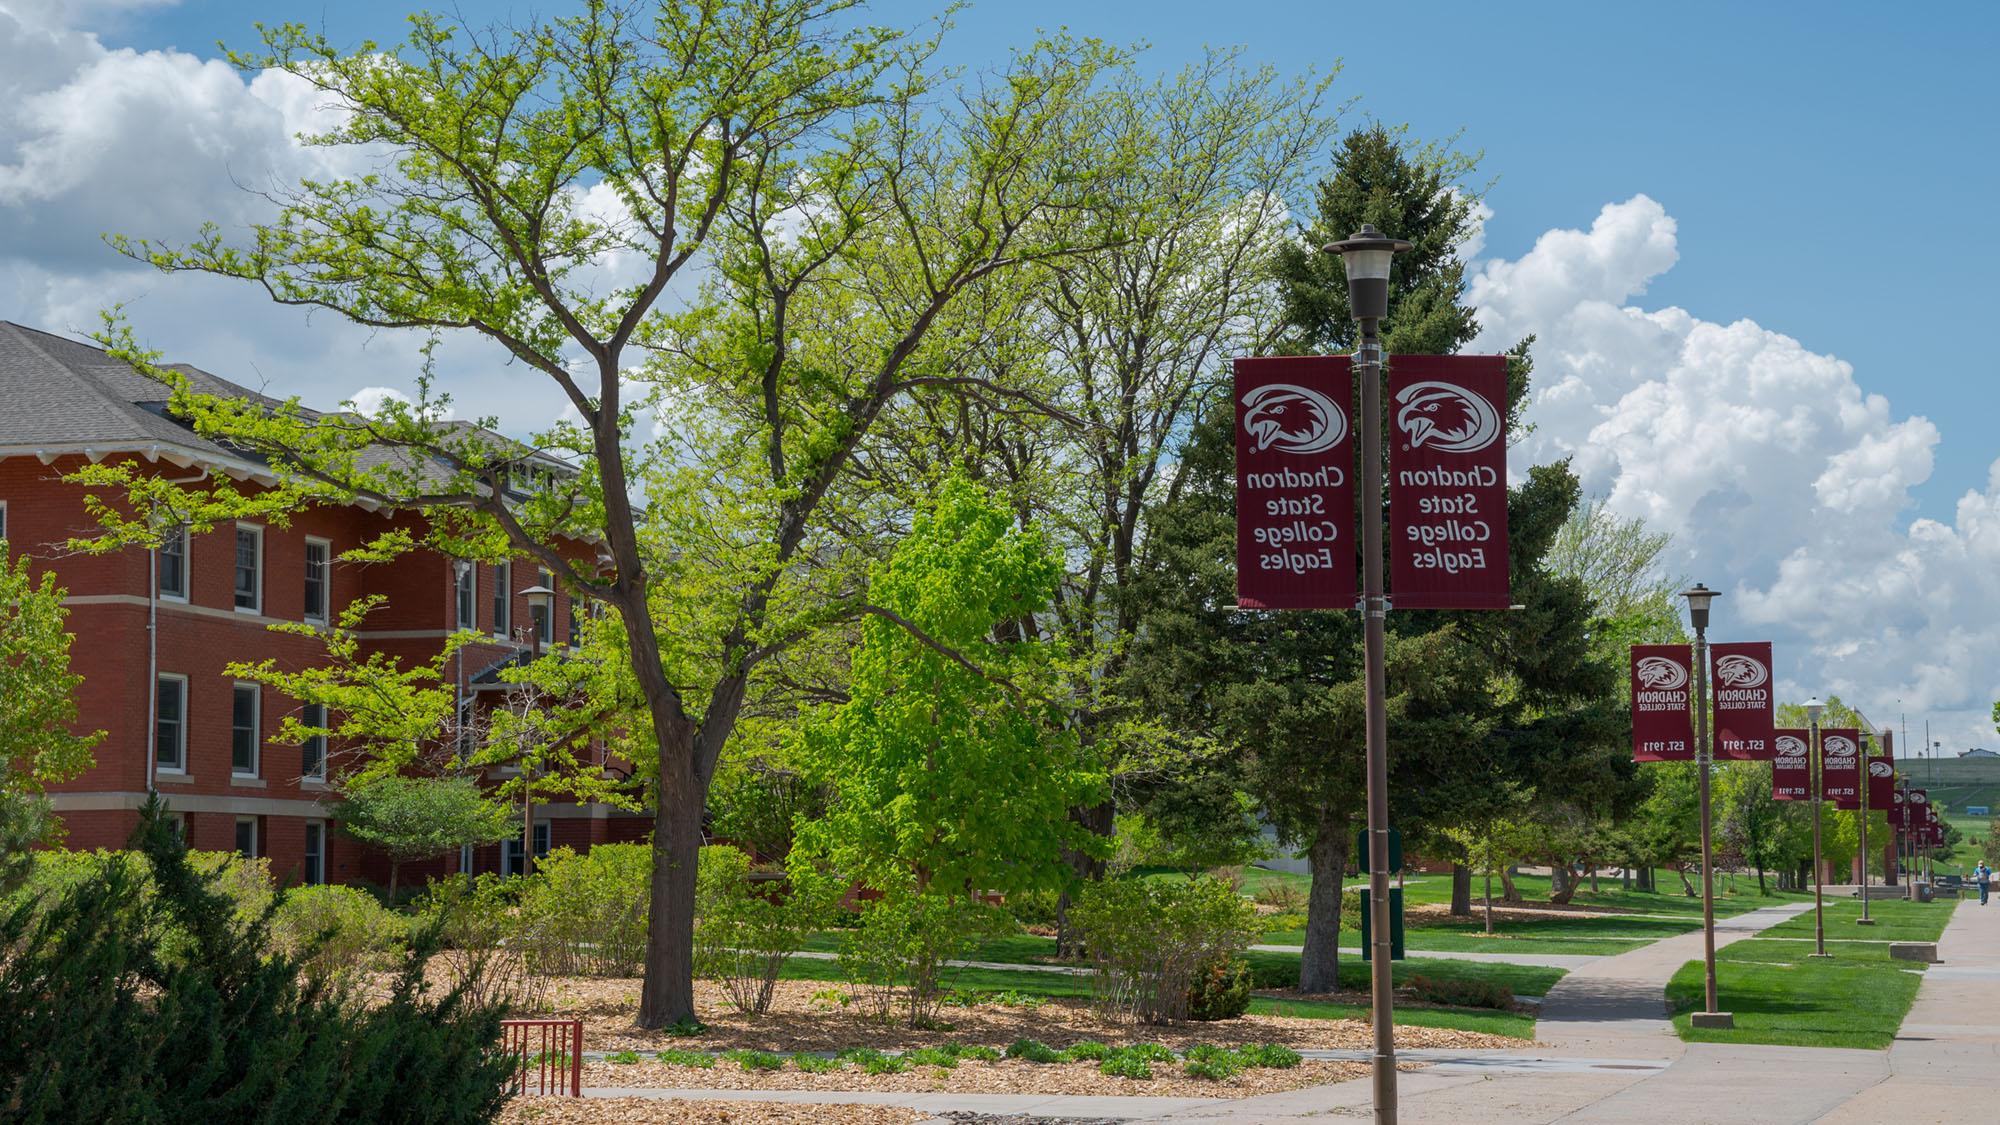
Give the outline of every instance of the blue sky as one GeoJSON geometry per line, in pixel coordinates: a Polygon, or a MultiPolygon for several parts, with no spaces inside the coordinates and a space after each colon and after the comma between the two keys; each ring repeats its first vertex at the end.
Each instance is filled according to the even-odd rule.
{"type": "MultiPolygon", "coordinates": [[[[1250,60],[1293,72],[1342,65],[1334,95],[1356,101],[1354,124],[1371,117],[1483,152],[1489,217],[1469,285],[1492,351],[1537,335],[1533,430],[1512,447],[1512,468],[1569,455],[1589,492],[1673,535],[1671,570],[1719,589],[1715,635],[1777,642],[1781,696],[1840,694],[1878,720],[1933,717],[1948,747],[2000,746],[1990,717],[2000,678],[2000,371],[1988,339],[2000,224],[1990,197],[1999,181],[2000,17],[1992,5],[1760,4],[1507,4],[985,0],[961,12],[944,61],[979,68],[1050,26],[1152,47],[1145,65],[1168,71],[1210,46],[1243,45],[1250,60]]],[[[124,301],[135,330],[170,357],[322,406],[410,391],[413,341],[274,306],[248,287],[140,270],[105,250],[103,231],[182,236],[210,218],[236,230],[267,215],[242,184],[342,174],[338,153],[300,149],[291,137],[319,120],[319,100],[287,75],[241,76],[217,61],[216,40],[250,45],[258,18],[320,24],[339,43],[400,39],[406,0],[0,0],[0,317],[80,335],[106,305],[124,301]]],[[[547,385],[475,346],[447,345],[439,379],[467,408],[525,432],[552,416],[547,385]]],[[[569,10],[577,0],[450,0],[475,25],[569,10]]],[[[929,0],[878,0],[869,18],[910,27],[935,14],[929,0]]]]}
{"type": "MultiPolygon", "coordinates": [[[[1166,0],[985,0],[962,11],[946,57],[976,67],[1049,26],[1151,46],[1163,66],[1187,59],[1206,45],[1246,45],[1252,58],[1288,70],[1343,65],[1336,90],[1360,100],[1356,110],[1436,138],[1462,132],[1464,148],[1483,151],[1492,186],[1487,252],[1516,257],[1546,228],[1584,225],[1602,204],[1646,192],[1678,220],[1681,261],[1646,291],[1645,306],[1673,305],[1723,323],[1742,316],[1853,363],[1863,388],[1892,396],[1897,413],[1924,414],[1942,431],[1933,476],[1914,490],[1918,513],[1942,519],[2000,451],[2000,363],[1985,333],[1995,295],[1991,265],[2000,258],[2000,209],[1989,201],[2000,176],[1994,117],[2000,109],[2000,5],[1928,4],[1922,18],[1906,18],[1879,4],[1584,4],[1249,2],[1227,5],[1166,0]]],[[[214,42],[250,43],[255,20],[294,19],[323,27],[338,39],[395,39],[412,2],[190,0],[178,6],[126,14],[100,27],[106,44],[212,53],[214,42]]],[[[883,0],[869,10],[879,22],[913,25],[939,10],[938,3],[883,0]]],[[[474,22],[563,7],[458,0],[456,7],[474,22]]]]}

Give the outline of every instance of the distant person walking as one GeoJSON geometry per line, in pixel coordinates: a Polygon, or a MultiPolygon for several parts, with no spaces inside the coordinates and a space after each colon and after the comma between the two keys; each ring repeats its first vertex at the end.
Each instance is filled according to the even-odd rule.
{"type": "Polygon", "coordinates": [[[1987,903],[1993,872],[1991,868],[1982,860],[1976,868],[1974,874],[1977,881],[1979,893],[1979,901],[1982,906],[1987,903]]]}

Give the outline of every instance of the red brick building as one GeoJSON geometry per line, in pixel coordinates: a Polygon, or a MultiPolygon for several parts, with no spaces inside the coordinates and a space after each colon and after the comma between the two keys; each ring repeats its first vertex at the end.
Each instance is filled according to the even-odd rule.
{"type": "MultiPolygon", "coordinates": [[[[481,638],[463,649],[451,670],[468,702],[497,686],[492,672],[523,653],[537,631],[548,646],[567,645],[576,637],[578,605],[528,558],[496,565],[467,563],[422,550],[382,564],[350,565],[337,556],[416,516],[357,506],[303,510],[284,528],[243,521],[169,541],[164,548],[91,556],[64,549],[69,539],[94,533],[83,489],[60,478],[86,462],[136,460],[153,471],[192,482],[214,473],[253,483],[270,475],[256,460],[204,440],[165,413],[166,388],[93,346],[0,321],[0,536],[11,556],[26,555],[66,587],[80,726],[107,731],[91,771],[51,790],[71,848],[123,847],[151,790],[162,794],[196,848],[266,856],[278,877],[316,881],[384,880],[387,864],[337,832],[326,816],[328,747],[273,742],[284,716],[301,704],[225,674],[228,663],[275,659],[283,666],[304,667],[321,655],[316,641],[269,631],[272,622],[331,623],[354,598],[379,594],[387,599],[360,630],[366,647],[410,661],[429,659],[455,630],[471,629],[481,638]],[[545,613],[520,595],[537,584],[557,590],[545,613]]],[[[599,804],[538,807],[536,850],[645,837],[650,821],[599,804]]],[[[510,870],[519,864],[520,841],[403,869],[406,882],[460,870],[510,870]]],[[[209,394],[256,397],[255,393],[197,369],[176,366],[209,394]]]]}

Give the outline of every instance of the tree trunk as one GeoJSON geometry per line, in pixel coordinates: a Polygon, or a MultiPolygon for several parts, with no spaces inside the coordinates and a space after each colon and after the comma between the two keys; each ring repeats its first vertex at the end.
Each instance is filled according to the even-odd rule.
{"type": "MultiPolygon", "coordinates": [[[[1109,837],[1115,833],[1115,805],[1109,800],[1094,806],[1070,808],[1069,813],[1071,820],[1098,836],[1109,837]]],[[[1065,890],[1058,899],[1056,926],[1057,955],[1059,959],[1079,958],[1083,952],[1069,921],[1070,898],[1065,890]]],[[[1106,862],[1079,852],[1069,852],[1066,858],[1080,879],[1086,882],[1101,882],[1106,872],[1106,862]]]]}
{"type": "Polygon", "coordinates": [[[1451,895],[1449,912],[1451,916],[1464,917],[1471,917],[1471,872],[1465,864],[1454,863],[1452,869],[1451,895]]]}
{"type": "Polygon", "coordinates": [[[1767,888],[1766,881],[1765,870],[1761,864],[1757,864],[1756,869],[1760,896],[1764,896],[1770,893],[1767,888]]]}
{"type": "Polygon", "coordinates": [[[657,1029],[695,1020],[693,997],[693,930],[696,882],[705,798],[688,769],[692,747],[662,753],[662,766],[676,769],[679,776],[657,783],[646,961],[637,1023],[640,1028],[657,1029]]]}
{"type": "Polygon", "coordinates": [[[1689,878],[1685,864],[1676,864],[1675,871],[1681,882],[1686,897],[1698,897],[1699,892],[1689,878]]]}
{"type": "Polygon", "coordinates": [[[1308,848],[1311,879],[1308,896],[1306,931],[1300,966],[1299,989],[1305,993],[1331,992],[1338,988],[1338,940],[1341,924],[1340,918],[1342,881],[1349,850],[1347,818],[1323,810],[1315,837],[1308,848]]]}
{"type": "Polygon", "coordinates": [[[1512,881],[1513,870],[1510,866],[1502,869],[1499,872],[1503,888],[1503,902],[1511,904],[1517,904],[1523,901],[1519,890],[1512,881]]]}
{"type": "Polygon", "coordinates": [[[1551,864],[1551,888],[1550,903],[1556,905],[1565,905],[1571,902],[1580,885],[1580,879],[1567,863],[1551,864]]]}
{"type": "Polygon", "coordinates": [[[1492,875],[1490,871],[1485,874],[1484,885],[1484,915],[1485,933],[1489,936],[1493,935],[1494,929],[1492,886],[1492,875]]]}
{"type": "Polygon", "coordinates": [[[1590,881],[1591,885],[1590,889],[1593,896],[1599,894],[1599,872],[1597,867],[1594,863],[1589,872],[1590,881]]]}
{"type": "Polygon", "coordinates": [[[390,868],[387,892],[388,906],[394,910],[396,903],[396,894],[398,882],[400,859],[392,855],[390,859],[390,868]]]}

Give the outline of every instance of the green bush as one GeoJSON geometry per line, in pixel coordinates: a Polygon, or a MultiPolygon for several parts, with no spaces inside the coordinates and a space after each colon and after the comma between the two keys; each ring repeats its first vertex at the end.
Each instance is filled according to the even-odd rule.
{"type": "Polygon", "coordinates": [[[1244,1067],[1244,1059],[1235,1052],[1207,1044],[1202,1044],[1189,1049],[1183,1068],[1185,1074],[1190,1077],[1208,1080],[1224,1080],[1239,1074],[1244,1067]]]}
{"type": "Polygon", "coordinates": [[[1012,923],[999,910],[961,897],[907,892],[866,903],[861,912],[861,927],[846,934],[839,956],[839,967],[873,1016],[886,1020],[899,1011],[911,1027],[936,1026],[947,988],[943,978],[947,961],[965,958],[983,940],[1010,931],[1012,923]]]}
{"type": "Polygon", "coordinates": [[[784,1057],[765,1051],[745,1049],[737,1049],[721,1052],[721,1057],[735,1062],[745,1071],[774,1071],[783,1068],[785,1061],[784,1057]]]}
{"type": "Polygon", "coordinates": [[[717,1061],[714,1055],[705,1051],[698,1051],[676,1048],[668,1048],[656,1052],[655,1059],[662,1063],[705,1069],[712,1069],[717,1061]]]}
{"type": "Polygon", "coordinates": [[[609,1053],[605,1057],[606,1062],[623,1065],[636,1064],[640,1062],[641,1058],[637,1051],[630,1050],[609,1053]]]}
{"type": "Polygon", "coordinates": [[[1002,1057],[1001,1052],[990,1046],[953,1044],[954,1051],[960,1059],[969,1059],[983,1061],[996,1061],[1002,1057]]]}
{"type": "MultiPolygon", "coordinates": [[[[1260,933],[1254,909],[1222,879],[1203,877],[1190,880],[1110,880],[1090,885],[1072,911],[1072,919],[1095,963],[1094,989],[1100,1006],[1114,1013],[1129,1013],[1146,1022],[1166,1022],[1188,1018],[1197,987],[1210,988],[1201,978],[1205,969],[1220,962],[1227,970],[1260,933]]],[[[1221,982],[1215,1004],[1225,1007],[1238,982],[1231,973],[1221,982]]]]}
{"type": "Polygon", "coordinates": [[[844,1069],[845,1062],[838,1058],[830,1058],[804,1052],[793,1054],[791,1061],[798,1070],[808,1073],[827,1073],[844,1069]]]}
{"type": "Polygon", "coordinates": [[[787,961],[831,912],[838,889],[831,881],[806,873],[781,881],[753,881],[748,855],[728,845],[701,848],[697,880],[695,959],[697,976],[718,982],[735,1006],[748,1014],[768,1011],[778,979],[787,961]]]}
{"type": "Polygon", "coordinates": [[[378,970],[391,962],[408,932],[404,919],[385,908],[374,896],[350,887],[335,885],[296,886],[285,893],[271,916],[270,931],[278,949],[299,962],[306,974],[322,980],[350,980],[356,975],[378,970]]]}
{"type": "Polygon", "coordinates": [[[529,971],[542,976],[635,976],[644,959],[653,850],[646,844],[603,844],[582,855],[561,847],[535,862],[533,873],[523,880],[513,939],[520,945],[529,971]]]}
{"type": "Polygon", "coordinates": [[[1297,1051],[1279,1044],[1250,1044],[1238,1048],[1238,1054],[1248,1066],[1275,1069],[1293,1069],[1301,1063],[1302,1057],[1297,1051]]]}
{"type": "Polygon", "coordinates": [[[1091,1041],[1082,1041],[1072,1045],[1061,1053],[1065,1061],[1099,1061],[1109,1056],[1113,1051],[1107,1044],[1091,1041]]]}
{"type": "Polygon", "coordinates": [[[1101,1073],[1107,1076],[1141,1080],[1150,1080],[1153,1076],[1151,1064],[1147,1059],[1136,1055],[1119,1052],[1115,1052],[1102,1060],[1099,1068],[1101,1073]]]}
{"type": "MultiPolygon", "coordinates": [[[[0,902],[0,915],[16,907],[26,907],[32,918],[82,887],[101,881],[112,864],[123,864],[134,888],[129,905],[147,915],[159,955],[176,963],[190,954],[186,930],[148,908],[157,901],[152,871],[138,852],[100,850],[82,853],[53,849],[37,852],[21,885],[0,902]]],[[[240,931],[263,919],[275,897],[267,858],[246,858],[235,852],[186,851],[186,865],[229,903],[228,922],[240,931]]]]}
{"type": "Polygon", "coordinates": [[[1289,881],[1271,881],[1255,892],[1254,900],[1257,904],[1276,908],[1282,914],[1297,914],[1303,911],[1305,904],[1305,893],[1299,886],[1289,881]]]}
{"type": "Polygon", "coordinates": [[[522,944],[512,939],[523,880],[485,874],[475,880],[453,877],[432,882],[417,905],[418,927],[435,929],[444,946],[436,959],[453,987],[466,989],[478,1004],[504,1004],[515,1010],[532,1013],[546,1010],[548,983],[545,977],[526,972],[522,944]]]}
{"type": "Polygon", "coordinates": [[[1440,977],[1417,974],[1408,978],[1404,985],[1414,997],[1422,1002],[1446,1006],[1489,1008],[1504,1011],[1513,1011],[1515,1004],[1511,990],[1505,984],[1479,979],[1440,977]]]}
{"type": "Polygon", "coordinates": [[[1267,933],[1286,931],[1303,931],[1307,924],[1307,916],[1303,913],[1277,913],[1260,917],[1260,925],[1263,931],[1267,933]]]}
{"type": "Polygon", "coordinates": [[[0,946],[13,952],[0,962],[0,1105],[11,1122],[281,1121],[294,1125],[340,1122],[427,1123],[487,1121],[499,1111],[514,1062],[496,1051],[502,1011],[471,1001],[464,989],[433,990],[425,984],[425,963],[437,940],[433,930],[417,931],[382,1004],[363,1008],[311,978],[273,944],[262,914],[242,924],[220,868],[202,873],[179,844],[155,800],[142,811],[143,874],[137,857],[109,860],[67,893],[35,910],[22,905],[0,918],[0,946]],[[160,954],[167,933],[179,934],[186,956],[170,960],[160,954]]]}
{"type": "Polygon", "coordinates": [[[1039,1041],[1026,1037],[1015,1040],[1005,1051],[1005,1057],[1009,1059],[1018,1059],[1038,1063],[1053,1063],[1063,1061],[1061,1053],[1039,1041]]]}
{"type": "Polygon", "coordinates": [[[1214,1021],[1238,1018],[1246,1012],[1250,1002],[1253,980],[1249,964],[1241,958],[1218,958],[1197,970],[1189,995],[1187,1017],[1196,1021],[1214,1021]]]}
{"type": "Polygon", "coordinates": [[[958,1065],[959,1059],[957,1052],[949,1048],[923,1047],[905,1052],[904,1056],[910,1063],[920,1066],[933,1066],[952,1069],[958,1065]]]}
{"type": "Polygon", "coordinates": [[[1174,1051],[1162,1044],[1149,1042],[1140,1042],[1119,1047],[1115,1053],[1143,1059],[1154,1062],[1171,1062],[1177,1057],[1174,1051]]]}
{"type": "Polygon", "coordinates": [[[1052,926],[1056,923],[1059,898],[1058,892],[1049,890],[1012,891],[1006,895],[1002,908],[1021,926],[1052,926]]]}
{"type": "Polygon", "coordinates": [[[861,1065],[866,1074],[873,1075],[902,1073],[910,1070],[914,1062],[906,1056],[877,1054],[862,1061],[861,1065]]]}

